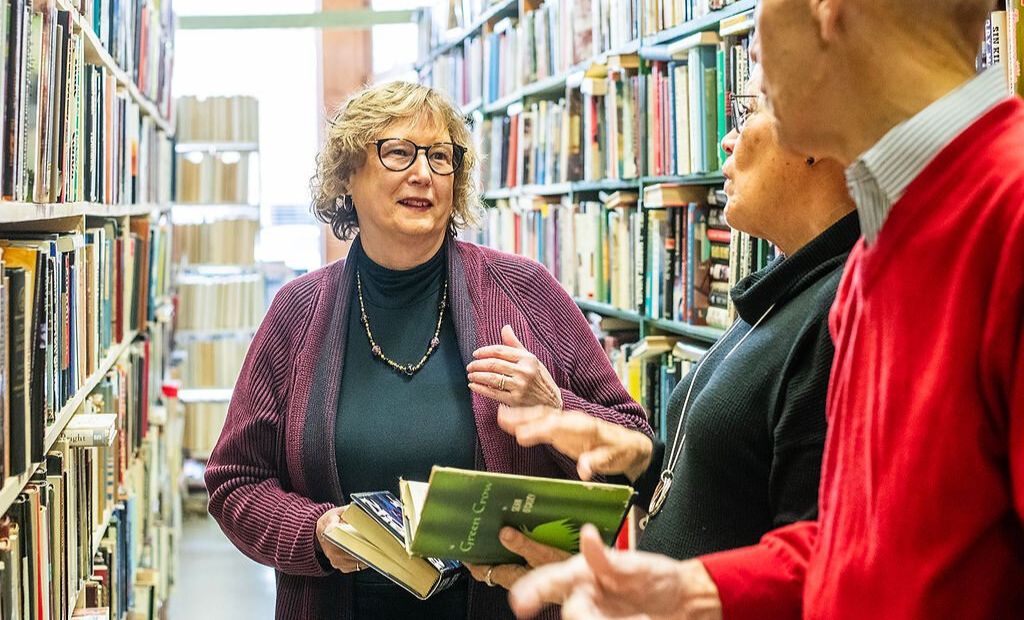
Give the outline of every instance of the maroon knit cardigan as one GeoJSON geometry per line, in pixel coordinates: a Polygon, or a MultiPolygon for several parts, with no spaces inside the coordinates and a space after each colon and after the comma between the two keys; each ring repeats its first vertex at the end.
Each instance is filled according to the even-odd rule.
{"type": "MultiPolygon", "coordinates": [[[[205,479],[210,493],[209,510],[232,542],[247,556],[277,570],[277,619],[351,618],[351,578],[323,564],[314,548],[316,520],[327,510],[346,503],[335,459],[334,430],[355,261],[339,261],[288,283],[276,296],[249,349],[233,394],[224,428],[209,461],[205,479]]],[[[451,308],[462,358],[468,364],[476,347],[501,343],[500,328],[509,323],[525,347],[537,356],[560,387],[566,409],[583,410],[599,418],[651,434],[642,408],[628,396],[577,306],[544,267],[533,261],[449,238],[447,252],[451,308]]],[[[497,402],[473,393],[472,402],[478,440],[478,466],[491,471],[555,477],[575,477],[575,464],[548,447],[522,448],[496,425],[497,402]]],[[[469,598],[470,618],[511,618],[505,590],[471,582],[469,598]]]]}

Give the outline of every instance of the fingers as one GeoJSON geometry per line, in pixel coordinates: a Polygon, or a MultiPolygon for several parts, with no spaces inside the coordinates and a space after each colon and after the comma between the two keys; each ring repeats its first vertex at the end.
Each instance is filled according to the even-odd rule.
{"type": "Polygon", "coordinates": [[[588,563],[580,556],[576,556],[566,561],[547,565],[531,571],[520,578],[510,589],[509,603],[518,618],[530,618],[537,614],[549,603],[561,604],[577,586],[594,582],[588,563]]]}
{"type": "Polygon", "coordinates": [[[577,458],[581,452],[592,448],[599,437],[594,418],[581,412],[565,412],[550,407],[549,414],[531,421],[519,424],[514,433],[521,446],[528,447],[542,443],[557,444],[558,450],[573,458],[577,458]]]}
{"type": "Polygon", "coordinates": [[[518,362],[526,352],[522,349],[518,349],[503,345],[490,345],[476,349],[473,354],[475,359],[496,358],[504,360],[513,363],[518,362]]]}
{"type": "Polygon", "coordinates": [[[518,407],[513,406],[499,405],[497,416],[497,421],[500,427],[506,432],[510,434],[514,434],[516,429],[521,425],[532,421],[555,412],[549,408],[542,406],[518,407]]]}
{"type": "Polygon", "coordinates": [[[614,588],[618,571],[613,563],[596,527],[588,523],[581,529],[580,544],[581,554],[585,559],[600,587],[609,588],[614,588]]]}
{"type": "Polygon", "coordinates": [[[510,325],[503,326],[501,331],[502,341],[506,346],[512,347],[518,349],[526,349],[518,339],[510,325]]]}
{"type": "Polygon", "coordinates": [[[617,461],[621,461],[622,451],[616,446],[603,446],[593,450],[582,453],[577,460],[577,472],[582,480],[591,480],[594,475],[614,475],[623,472],[623,464],[617,461]]]}
{"type": "Polygon", "coordinates": [[[494,388],[477,383],[471,383],[467,384],[471,391],[485,397],[490,398],[504,405],[516,405],[515,398],[510,392],[498,390],[494,388]]]}
{"type": "Polygon", "coordinates": [[[533,540],[521,532],[511,527],[503,527],[499,533],[499,540],[505,548],[524,558],[531,567],[537,567],[568,559],[570,554],[560,549],[546,545],[533,540]]]}
{"type": "Polygon", "coordinates": [[[521,389],[521,380],[516,377],[501,373],[483,372],[470,372],[467,376],[470,382],[478,384],[495,389],[497,391],[512,392],[521,389]]]}
{"type": "Polygon", "coordinates": [[[467,373],[482,372],[501,374],[508,376],[512,376],[519,373],[520,369],[515,363],[500,358],[492,357],[487,357],[476,359],[468,364],[466,368],[467,373]]]}

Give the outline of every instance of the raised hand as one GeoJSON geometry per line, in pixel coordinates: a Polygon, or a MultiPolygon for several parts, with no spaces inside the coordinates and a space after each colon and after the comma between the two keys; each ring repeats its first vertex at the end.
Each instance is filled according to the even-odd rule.
{"type": "Polygon", "coordinates": [[[581,554],[566,561],[541,567],[521,577],[510,589],[510,603],[518,618],[532,618],[548,604],[562,604],[562,618],[569,620],[599,620],[624,618],[658,620],[721,620],[721,606],[716,587],[699,560],[678,561],[659,555],[642,552],[619,552],[605,548],[596,529],[587,524],[581,534],[581,554]]]}
{"type": "Polygon", "coordinates": [[[560,390],[548,371],[532,352],[527,350],[519,340],[510,326],[506,325],[501,330],[503,344],[482,347],[474,351],[474,360],[467,365],[469,388],[474,392],[493,399],[502,404],[516,406],[545,405],[561,409],[562,401],[560,390]]]}
{"type": "Polygon", "coordinates": [[[653,441],[645,434],[595,418],[582,412],[561,410],[542,406],[512,408],[499,406],[497,422],[504,431],[516,437],[517,442],[524,447],[547,444],[577,462],[577,472],[581,480],[590,480],[596,474],[608,475],[625,474],[632,482],[645,472],[650,463],[653,441]]]}

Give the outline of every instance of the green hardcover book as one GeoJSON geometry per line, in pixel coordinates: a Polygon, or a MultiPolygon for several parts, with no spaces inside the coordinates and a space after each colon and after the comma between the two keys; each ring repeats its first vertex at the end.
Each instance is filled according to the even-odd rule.
{"type": "Polygon", "coordinates": [[[717,68],[717,89],[718,109],[717,122],[718,150],[719,164],[716,170],[720,170],[727,156],[721,145],[728,131],[727,112],[726,100],[727,96],[726,79],[726,58],[724,46],[720,46],[717,52],[716,60],[717,68]]]}
{"type": "Polygon", "coordinates": [[[633,488],[627,486],[476,471],[434,466],[428,483],[400,480],[400,489],[404,510],[407,548],[411,554],[482,564],[523,563],[523,559],[504,548],[497,537],[502,526],[514,527],[539,542],[571,552],[578,552],[580,528],[589,522],[597,527],[606,544],[610,544],[615,538],[634,496],[633,488]]]}

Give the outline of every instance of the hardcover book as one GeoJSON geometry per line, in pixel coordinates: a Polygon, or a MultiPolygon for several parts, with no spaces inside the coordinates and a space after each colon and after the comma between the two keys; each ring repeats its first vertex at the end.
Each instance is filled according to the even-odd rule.
{"type": "Polygon", "coordinates": [[[350,496],[351,502],[342,515],[344,522],[328,529],[323,533],[329,541],[376,570],[420,599],[425,599],[455,583],[463,572],[461,562],[412,556],[406,551],[403,523],[403,511],[401,502],[389,491],[354,493],[350,496]]]}
{"type": "Polygon", "coordinates": [[[482,564],[523,563],[523,559],[505,548],[498,539],[498,531],[505,526],[515,527],[536,541],[574,553],[578,551],[580,530],[583,524],[591,523],[597,527],[605,543],[611,545],[633,500],[634,490],[629,486],[476,471],[434,466],[428,483],[400,480],[400,490],[404,512],[405,540],[408,551],[415,555],[440,557],[482,564]]]}

